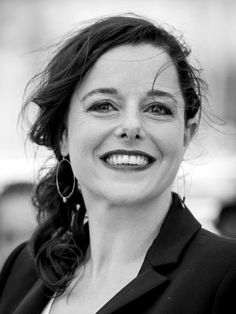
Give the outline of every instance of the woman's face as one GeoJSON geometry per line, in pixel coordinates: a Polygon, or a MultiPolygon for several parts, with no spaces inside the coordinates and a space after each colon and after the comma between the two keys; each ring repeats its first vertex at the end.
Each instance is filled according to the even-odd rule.
{"type": "Polygon", "coordinates": [[[139,46],[126,45],[115,48],[102,55],[88,73],[79,87],[74,93],[71,101],[66,123],[67,127],[63,134],[61,144],[61,153],[65,156],[69,154],[73,170],[81,186],[83,192],[109,201],[115,204],[124,203],[147,202],[165,194],[169,195],[171,187],[196,124],[190,121],[189,126],[185,128],[184,117],[184,100],[181,92],[177,74],[175,67],[169,56],[161,49],[148,44],[138,45],[139,46]]]}

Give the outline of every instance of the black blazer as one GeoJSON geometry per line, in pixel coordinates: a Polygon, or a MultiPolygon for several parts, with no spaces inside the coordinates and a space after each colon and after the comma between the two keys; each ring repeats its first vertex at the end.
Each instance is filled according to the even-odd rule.
{"type": "MultiPolygon", "coordinates": [[[[174,193],[171,207],[165,219],[159,234],[147,252],[145,259],[138,276],[101,308],[97,313],[102,314],[116,313],[117,314],[137,313],[148,314],[223,314],[236,313],[236,241],[218,236],[203,229],[174,193]]],[[[38,278],[27,244],[22,244],[9,256],[0,276],[0,314],[40,314],[53,294],[38,278]]]]}

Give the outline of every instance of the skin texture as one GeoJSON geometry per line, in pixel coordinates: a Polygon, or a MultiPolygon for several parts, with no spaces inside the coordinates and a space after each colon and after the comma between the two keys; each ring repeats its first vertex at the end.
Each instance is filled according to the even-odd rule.
{"type": "Polygon", "coordinates": [[[146,44],[136,46],[122,46],[111,50],[101,56],[74,94],[72,98],[68,115],[67,127],[63,135],[61,154],[65,156],[69,154],[74,172],[81,186],[84,196],[90,198],[100,198],[105,199],[112,204],[127,203],[145,204],[162,196],[167,199],[170,192],[171,185],[175,177],[192,134],[194,123],[190,122],[189,127],[185,128],[184,123],[184,102],[181,92],[175,67],[167,54],[162,49],[146,44]],[[105,166],[99,158],[103,154],[113,149],[141,150],[153,156],[156,160],[152,166],[144,171],[135,171],[129,172],[110,169],[105,166]],[[170,96],[146,96],[153,88],[170,94],[170,96]],[[115,88],[116,93],[104,93],[93,91],[101,88],[115,88]],[[123,128],[130,134],[125,137],[122,133],[123,128]],[[157,78],[153,87],[152,85],[157,74],[157,78]],[[100,106],[91,107],[99,102],[100,106]]]}

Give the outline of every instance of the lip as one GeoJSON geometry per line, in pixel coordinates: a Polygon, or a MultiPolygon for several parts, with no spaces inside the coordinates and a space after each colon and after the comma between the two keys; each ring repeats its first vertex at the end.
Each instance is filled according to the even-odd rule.
{"type": "Polygon", "coordinates": [[[118,149],[120,150],[115,150],[109,151],[99,157],[105,166],[109,168],[114,170],[118,170],[126,172],[142,171],[152,166],[152,164],[157,160],[154,157],[143,151],[137,150],[124,150],[118,149]],[[138,166],[130,165],[113,165],[109,164],[105,161],[108,156],[112,154],[121,155],[134,155],[143,156],[147,158],[148,158],[149,162],[148,164],[143,166],[137,165],[138,166]]]}

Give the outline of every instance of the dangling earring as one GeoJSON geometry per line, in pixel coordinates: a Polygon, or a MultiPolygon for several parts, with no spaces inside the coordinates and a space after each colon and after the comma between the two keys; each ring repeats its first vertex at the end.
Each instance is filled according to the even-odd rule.
{"type": "Polygon", "coordinates": [[[81,187],[79,183],[77,183],[77,187],[80,193],[82,194],[82,192],[81,187]]]}
{"type": "Polygon", "coordinates": [[[182,172],[182,177],[183,183],[182,188],[183,192],[183,196],[181,200],[183,206],[186,207],[185,203],[186,197],[185,198],[186,190],[186,176],[184,170],[184,169],[181,165],[180,168],[182,172]]]}
{"type": "Polygon", "coordinates": [[[72,195],[74,191],[75,185],[75,177],[72,170],[70,161],[63,156],[63,159],[58,163],[56,171],[56,184],[58,193],[62,199],[65,204],[67,201],[72,195]],[[60,166],[61,166],[63,162],[67,162],[70,166],[73,176],[73,184],[71,192],[67,195],[66,196],[62,194],[60,190],[59,181],[58,179],[60,166]]]}
{"type": "Polygon", "coordinates": [[[76,209],[77,210],[73,211],[71,219],[70,228],[71,234],[73,230],[73,227],[75,219],[76,214],[77,214],[80,209],[80,205],[78,204],[76,205],[76,209]]]}
{"type": "Polygon", "coordinates": [[[88,214],[86,210],[84,217],[83,224],[86,224],[89,220],[88,214]]]}
{"type": "MultiPolygon", "coordinates": [[[[77,215],[80,209],[80,205],[78,203],[76,206],[76,209],[73,211],[70,224],[70,234],[74,233],[73,232],[73,227],[75,220],[76,213],[77,215]]],[[[88,215],[86,211],[85,213],[83,223],[84,224],[86,224],[87,223],[89,219],[88,220],[88,215]]]]}

